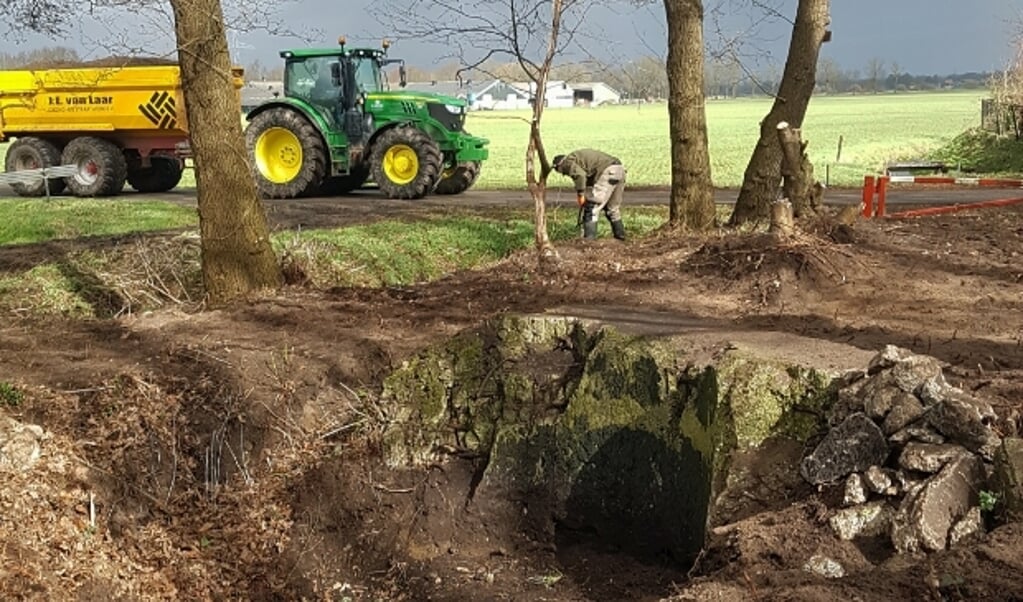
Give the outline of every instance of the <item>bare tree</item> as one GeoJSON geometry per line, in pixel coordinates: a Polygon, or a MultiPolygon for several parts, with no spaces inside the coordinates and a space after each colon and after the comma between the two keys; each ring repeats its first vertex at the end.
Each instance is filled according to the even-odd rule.
{"type": "Polygon", "coordinates": [[[668,100],[672,174],[669,220],[670,226],[702,231],[713,226],[715,220],[704,94],[704,53],[703,28],[704,10],[702,0],[664,0],[668,30],[667,74],[669,85],[669,96],[668,100]]]}
{"type": "MultiPolygon", "coordinates": [[[[270,243],[268,223],[251,174],[241,129],[240,104],[233,82],[231,57],[228,48],[224,12],[220,0],[169,0],[195,165],[202,249],[202,274],[208,302],[212,305],[222,304],[257,290],[280,286],[281,272],[270,243]]],[[[44,2],[18,0],[0,6],[0,15],[15,32],[26,30],[55,37],[74,24],[69,21],[80,16],[79,4],[70,0],[48,0],[44,2]]],[[[238,17],[244,24],[255,26],[256,19],[266,14],[266,6],[252,0],[238,0],[245,4],[236,8],[238,17]]],[[[144,0],[132,6],[132,15],[146,14],[157,20],[167,15],[167,3],[144,0]]],[[[93,8],[123,15],[127,5],[118,0],[92,2],[93,8]]],[[[111,47],[119,43],[130,52],[137,50],[126,33],[119,39],[112,34],[111,47]]]]}
{"type": "Polygon", "coordinates": [[[59,46],[53,46],[15,53],[0,53],[0,69],[17,69],[39,63],[50,64],[72,64],[81,61],[80,55],[75,49],[59,46]]]}
{"type": "Polygon", "coordinates": [[[837,91],[841,71],[837,64],[833,59],[827,58],[822,58],[818,61],[817,72],[817,80],[820,90],[827,93],[831,93],[837,91]]]}
{"type": "Polygon", "coordinates": [[[1023,139],[1023,24],[1021,24],[1016,39],[1016,52],[1003,71],[995,76],[991,82],[991,86],[994,114],[998,132],[1007,131],[1012,132],[1017,140],[1023,139]]]}
{"type": "MultiPolygon", "coordinates": [[[[830,23],[829,0],[799,0],[787,58],[779,90],[771,110],[762,122],[760,136],[746,169],[743,184],[730,221],[733,226],[768,217],[770,205],[777,195],[781,174],[782,151],[778,141],[777,125],[784,122],[795,128],[800,128],[816,84],[816,70],[820,47],[829,37],[828,27],[830,23]]],[[[807,207],[793,207],[797,218],[807,207]]]]}
{"type": "Polygon", "coordinates": [[[866,68],[867,78],[869,80],[871,92],[876,93],[879,91],[879,82],[882,78],[885,67],[884,62],[880,59],[875,57],[868,60],[866,68]]]}
{"type": "Polygon", "coordinates": [[[591,0],[390,0],[384,12],[390,21],[384,25],[404,36],[425,39],[442,45],[463,64],[462,72],[475,70],[496,78],[496,73],[487,70],[497,61],[505,60],[517,65],[519,76],[529,82],[532,107],[527,148],[525,156],[525,180],[534,204],[535,220],[535,244],[542,261],[557,259],[557,254],[549,236],[546,220],[546,199],[547,179],[552,169],[543,142],[541,125],[554,60],[575,46],[576,35],[582,25],[587,9],[597,3],[591,0]]]}

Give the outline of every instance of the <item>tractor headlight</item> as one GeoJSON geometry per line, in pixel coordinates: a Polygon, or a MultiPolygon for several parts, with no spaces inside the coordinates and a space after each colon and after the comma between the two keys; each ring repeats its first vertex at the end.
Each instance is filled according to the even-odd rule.
{"type": "Polygon", "coordinates": [[[456,115],[460,115],[463,111],[464,107],[460,105],[444,104],[445,108],[451,113],[456,115]]]}

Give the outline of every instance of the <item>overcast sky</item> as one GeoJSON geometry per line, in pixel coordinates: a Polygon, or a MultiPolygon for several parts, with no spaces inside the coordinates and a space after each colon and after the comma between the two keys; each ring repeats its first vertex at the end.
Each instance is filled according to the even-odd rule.
{"type": "MultiPolygon", "coordinates": [[[[842,68],[863,70],[870,59],[879,59],[889,65],[896,62],[902,71],[917,74],[942,74],[1002,69],[1012,54],[1011,42],[1023,15],[1023,0],[832,0],[832,41],[824,46],[823,55],[834,59],[842,68]]],[[[354,42],[376,45],[381,37],[390,34],[373,14],[382,15],[381,0],[295,0],[281,4],[284,25],[296,31],[317,31],[318,45],[333,45],[341,33],[354,42]]],[[[611,60],[663,52],[666,35],[663,4],[655,1],[646,8],[605,9],[592,13],[592,46],[607,48],[611,60]]],[[[779,19],[759,26],[755,35],[747,34],[755,20],[747,13],[722,15],[719,23],[727,35],[743,37],[749,43],[743,52],[749,57],[759,57],[762,63],[783,61],[791,26],[779,19]]],[[[265,64],[277,64],[279,48],[308,45],[307,41],[278,37],[260,33],[240,33],[230,36],[235,61],[245,65],[257,59],[265,64]]],[[[391,53],[406,59],[410,66],[428,68],[444,55],[444,49],[421,41],[397,39],[391,53]]],[[[94,40],[110,37],[89,24],[85,30],[58,42],[97,55],[94,40]]],[[[4,42],[0,48],[8,52],[55,43],[34,37],[23,44],[4,42]]],[[[709,13],[716,7],[729,14],[731,7],[743,4],[740,0],[704,0],[709,13]]],[[[794,18],[796,0],[772,0],[787,18],[794,18]]],[[[707,43],[714,45],[716,24],[708,19],[707,43]]],[[[157,43],[148,41],[137,45],[151,48],[157,43]]]]}

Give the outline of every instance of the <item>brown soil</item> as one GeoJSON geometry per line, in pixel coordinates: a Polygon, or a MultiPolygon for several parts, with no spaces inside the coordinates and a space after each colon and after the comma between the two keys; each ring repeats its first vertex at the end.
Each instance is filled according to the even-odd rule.
{"type": "MultiPolygon", "coordinates": [[[[967,546],[926,558],[895,558],[885,542],[841,542],[827,529],[823,505],[835,492],[802,487],[796,499],[763,500],[762,509],[715,533],[696,566],[634,559],[591,539],[569,540],[521,527],[528,500],[482,506],[469,502],[474,469],[472,458],[459,458],[422,470],[388,470],[379,458],[380,379],[416,350],[504,312],[555,312],[601,320],[641,334],[683,334],[701,349],[742,341],[809,364],[856,368],[886,343],[939,357],[951,382],[993,399],[1006,431],[1016,430],[1023,388],[1022,208],[1016,207],[911,220],[875,220],[778,244],[764,237],[717,233],[698,238],[665,233],[640,240],[564,244],[559,269],[539,272],[530,252],[493,266],[406,288],[315,290],[295,288],[228,309],[195,313],[174,309],[110,320],[76,321],[38,320],[10,314],[0,326],[0,379],[26,392],[21,402],[0,404],[0,416],[41,425],[48,433],[38,465],[0,484],[0,596],[8,599],[651,600],[674,595],[687,600],[998,600],[1023,599],[1023,528],[1008,524],[967,546]],[[829,581],[801,568],[817,552],[843,563],[849,576],[829,581]]],[[[4,261],[23,266],[67,247],[43,246],[4,250],[4,261]]]]}

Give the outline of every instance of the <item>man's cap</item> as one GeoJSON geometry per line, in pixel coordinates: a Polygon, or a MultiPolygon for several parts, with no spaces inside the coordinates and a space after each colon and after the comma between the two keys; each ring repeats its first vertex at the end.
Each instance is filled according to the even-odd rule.
{"type": "Polygon", "coordinates": [[[562,155],[555,155],[552,162],[552,166],[556,168],[557,168],[563,159],[564,159],[565,155],[561,154],[562,155]]]}

